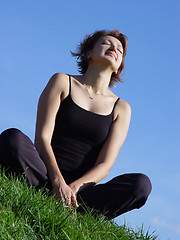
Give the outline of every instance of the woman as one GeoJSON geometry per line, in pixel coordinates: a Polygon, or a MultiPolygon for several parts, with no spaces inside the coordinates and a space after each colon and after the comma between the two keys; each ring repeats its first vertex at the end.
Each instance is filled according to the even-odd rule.
{"type": "MultiPolygon", "coordinates": [[[[104,184],[97,184],[108,174],[116,159],[119,151],[126,137],[128,130],[130,121],[131,111],[129,104],[125,101],[117,97],[109,88],[116,82],[121,80],[119,76],[124,67],[124,59],[126,54],[127,42],[126,36],[116,30],[111,31],[97,31],[92,36],[87,36],[79,46],[77,52],[72,54],[78,58],[78,64],[81,75],[71,76],[61,73],[54,74],[40,96],[38,107],[35,140],[35,147],[28,138],[20,131],[16,129],[8,129],[1,134],[0,142],[0,161],[2,166],[8,169],[9,172],[21,173],[25,172],[28,183],[39,187],[44,186],[52,191],[56,199],[60,199],[66,205],[79,207],[83,203],[89,208],[96,212],[104,215],[111,219],[123,213],[136,208],[139,208],[144,205],[151,191],[151,184],[149,178],[143,174],[126,174],[119,176],[104,184]]],[[[81,206],[77,209],[82,210],[81,206]]]]}

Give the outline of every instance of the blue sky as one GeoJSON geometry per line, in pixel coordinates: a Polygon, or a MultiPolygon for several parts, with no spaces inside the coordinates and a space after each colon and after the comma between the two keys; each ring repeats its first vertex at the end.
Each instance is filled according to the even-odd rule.
{"type": "Polygon", "coordinates": [[[13,0],[5,1],[0,0],[0,27],[1,31],[0,44],[0,131],[10,127],[18,127],[33,140],[34,136],[37,104],[39,96],[52,74],[59,72],[74,74],[78,73],[75,59],[71,57],[70,50],[75,50],[78,43],[85,35],[101,29],[112,29],[116,28],[123,32],[129,38],[127,57],[125,63],[124,83],[116,85],[113,91],[121,98],[130,103],[132,110],[132,117],[129,132],[126,140],[110,173],[104,182],[117,175],[130,172],[142,172],[148,175],[152,182],[153,190],[147,203],[142,209],[133,211],[117,218],[116,221],[120,224],[124,224],[124,216],[128,224],[134,227],[143,224],[152,231],[156,230],[161,239],[165,240],[170,238],[174,240],[180,239],[180,209],[179,205],[180,195],[180,165],[178,157],[180,153],[180,131],[179,122],[180,118],[179,103],[180,82],[178,81],[180,76],[179,72],[180,36],[179,30],[180,20],[179,16],[180,4],[179,0],[158,0],[146,1],[141,0],[131,1],[110,0],[72,1],[60,1],[35,0],[27,1],[13,0]]]}

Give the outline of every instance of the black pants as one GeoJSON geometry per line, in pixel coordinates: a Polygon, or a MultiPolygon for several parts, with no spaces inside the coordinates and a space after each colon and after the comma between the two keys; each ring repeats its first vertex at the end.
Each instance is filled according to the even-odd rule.
{"type": "MultiPolygon", "coordinates": [[[[81,191],[77,195],[77,200],[81,207],[78,208],[79,212],[84,210],[83,204],[90,209],[95,212],[102,214],[111,219],[130,210],[142,207],[145,203],[151,191],[151,183],[149,179],[146,175],[138,173],[134,173],[132,174],[125,174],[114,178],[108,182],[104,184],[98,184],[87,188],[81,191]]],[[[47,169],[30,139],[20,131],[17,129],[9,129],[0,134],[0,162],[1,166],[5,168],[7,173],[25,174],[28,184],[35,186],[40,188],[46,186],[46,190],[47,189],[51,190],[51,184],[47,174],[47,169]]]]}

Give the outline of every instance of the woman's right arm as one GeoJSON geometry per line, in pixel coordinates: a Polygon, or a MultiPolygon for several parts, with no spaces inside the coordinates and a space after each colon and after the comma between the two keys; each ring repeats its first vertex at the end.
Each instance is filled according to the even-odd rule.
{"type": "Polygon", "coordinates": [[[74,205],[77,205],[76,199],[70,187],[66,183],[58,167],[51,145],[51,141],[54,128],[56,115],[62,100],[68,95],[69,91],[69,83],[67,75],[60,73],[56,73],[58,74],[53,75],[39,98],[38,107],[36,124],[35,143],[36,148],[38,151],[40,156],[44,162],[47,168],[49,177],[52,184],[53,192],[55,195],[56,199],[61,198],[63,202],[67,202],[68,204],[75,203],[74,205]]]}

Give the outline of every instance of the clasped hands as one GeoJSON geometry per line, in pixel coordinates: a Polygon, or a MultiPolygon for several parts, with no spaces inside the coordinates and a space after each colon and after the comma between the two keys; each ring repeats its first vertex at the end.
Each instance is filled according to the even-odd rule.
{"type": "Polygon", "coordinates": [[[76,195],[79,189],[79,187],[73,184],[71,184],[67,185],[65,182],[61,182],[61,184],[59,180],[57,180],[53,182],[53,187],[52,192],[54,196],[54,197],[57,201],[58,199],[62,202],[64,206],[69,206],[71,210],[73,207],[77,207],[79,206],[76,198],[76,195]]]}

